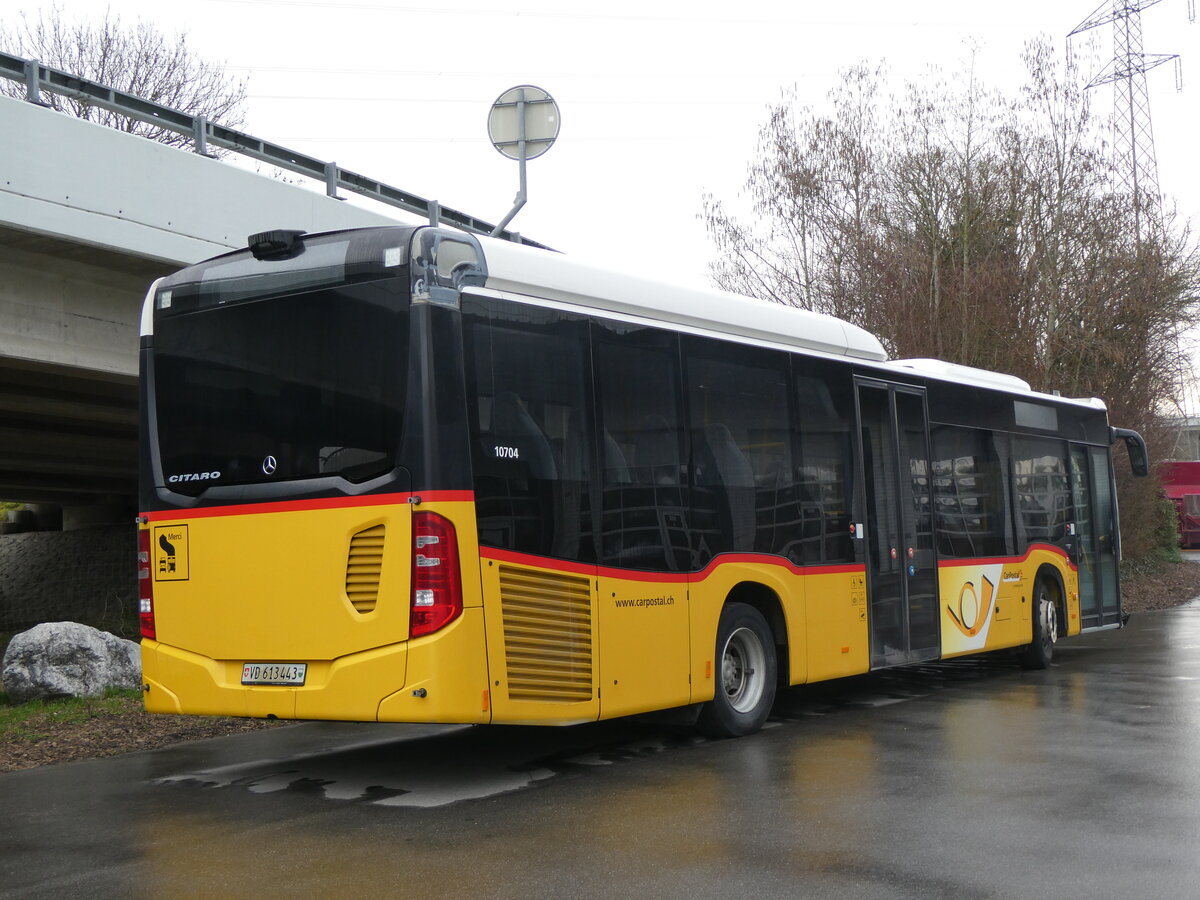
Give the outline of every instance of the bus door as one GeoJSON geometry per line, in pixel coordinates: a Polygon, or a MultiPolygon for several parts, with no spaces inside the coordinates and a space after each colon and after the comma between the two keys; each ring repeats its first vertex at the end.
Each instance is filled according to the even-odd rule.
{"type": "Polygon", "coordinates": [[[924,389],[911,386],[856,378],[860,429],[860,477],[866,504],[864,522],[855,525],[856,531],[861,528],[867,568],[872,669],[933,658],[940,654],[936,558],[933,545],[928,433],[924,389]]]}
{"type": "Polygon", "coordinates": [[[1114,495],[1109,454],[1105,448],[1073,445],[1071,449],[1072,479],[1076,551],[1074,560],[1078,571],[1081,628],[1086,629],[1115,625],[1120,621],[1121,614],[1117,575],[1117,539],[1114,495]]]}

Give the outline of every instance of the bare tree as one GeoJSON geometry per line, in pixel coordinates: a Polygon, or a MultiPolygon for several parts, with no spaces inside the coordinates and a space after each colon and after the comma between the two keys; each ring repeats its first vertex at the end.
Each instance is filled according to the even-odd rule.
{"type": "MultiPolygon", "coordinates": [[[[145,21],[130,27],[108,9],[99,22],[67,21],[60,6],[32,15],[22,12],[18,24],[0,24],[0,49],[102,84],[237,129],[243,127],[246,82],[227,75],[220,66],[198,59],[189,47],[185,32],[170,38],[145,21]]],[[[46,92],[41,99],[54,109],[173,146],[187,146],[193,138],[98,106],[89,101],[46,92]]],[[[23,84],[0,79],[0,94],[20,98],[26,96],[23,84]]]]}
{"type": "Polygon", "coordinates": [[[706,197],[704,213],[708,229],[722,254],[712,268],[718,285],[753,296],[825,312],[865,325],[861,280],[879,212],[878,165],[876,157],[881,139],[875,112],[878,75],[861,66],[848,71],[833,96],[834,117],[818,118],[806,109],[796,109],[794,88],[772,112],[760,135],[757,159],[751,165],[747,187],[756,217],[750,226],[736,220],[718,199],[706,197]]]}
{"type": "MultiPolygon", "coordinates": [[[[1139,238],[1133,199],[1114,193],[1101,124],[1091,112],[1077,72],[1061,66],[1048,42],[1036,41],[1027,48],[1028,82],[1018,97],[1007,99],[985,89],[970,75],[907,86],[899,100],[885,99],[881,73],[852,68],[830,96],[833,115],[818,116],[786,99],[768,116],[746,184],[755,215],[747,222],[733,216],[719,200],[706,198],[704,216],[721,255],[713,266],[714,279],[725,288],[837,315],[876,332],[894,357],[934,357],[1019,375],[1041,390],[1104,398],[1114,422],[1143,430],[1155,450],[1166,436],[1162,418],[1177,409],[1192,366],[1180,336],[1200,320],[1200,256],[1187,228],[1168,215],[1159,232],[1139,238]]],[[[1152,553],[1161,537],[1155,484],[1122,484],[1122,513],[1129,525],[1126,547],[1132,555],[1152,553]]]]}

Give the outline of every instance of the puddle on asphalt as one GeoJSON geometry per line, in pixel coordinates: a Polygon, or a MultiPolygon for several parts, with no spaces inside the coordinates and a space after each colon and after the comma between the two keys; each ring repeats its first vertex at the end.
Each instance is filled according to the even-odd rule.
{"type": "Polygon", "coordinates": [[[639,737],[599,747],[580,740],[569,741],[573,746],[548,750],[545,738],[547,729],[495,729],[478,729],[449,736],[403,741],[374,741],[318,753],[249,762],[179,773],[154,779],[153,784],[185,786],[207,789],[236,788],[260,795],[283,791],[309,793],[329,800],[358,802],[387,807],[433,808],[518,791],[567,772],[645,758],[672,747],[699,745],[706,740],[692,735],[639,737]]]}
{"type": "MultiPolygon", "coordinates": [[[[183,772],[154,779],[153,783],[207,789],[236,788],[255,794],[304,793],[334,801],[356,802],[389,807],[434,808],[524,790],[562,775],[650,757],[671,749],[695,747],[709,742],[687,731],[673,731],[634,720],[617,720],[568,728],[487,726],[417,739],[389,738],[345,745],[334,749],[183,772]]],[[[934,691],[1004,674],[1010,668],[986,664],[954,662],[868,676],[784,693],[778,699],[774,713],[764,730],[772,730],[810,717],[882,707],[918,699],[934,691]]]]}

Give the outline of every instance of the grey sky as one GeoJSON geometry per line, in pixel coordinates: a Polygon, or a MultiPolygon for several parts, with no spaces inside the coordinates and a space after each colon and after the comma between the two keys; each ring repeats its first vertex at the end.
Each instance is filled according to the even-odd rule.
{"type": "MultiPolygon", "coordinates": [[[[509,210],[517,187],[517,167],[488,145],[485,125],[488,106],[506,88],[526,82],[545,88],[559,101],[563,122],[559,144],[529,166],[530,200],[511,227],[567,252],[585,257],[618,258],[623,268],[652,269],[669,280],[703,282],[712,249],[697,218],[706,191],[735,203],[766,109],[793,83],[805,103],[820,109],[840,69],[857,62],[886,60],[897,78],[917,76],[934,64],[949,74],[964,69],[974,47],[977,76],[1012,94],[1022,78],[1019,54],[1025,41],[1043,32],[1062,45],[1067,32],[1093,12],[1097,0],[1010,0],[1006,3],[851,0],[839,3],[766,0],[744,5],[719,2],[514,0],[504,4],[480,0],[323,2],[319,0],[61,0],[67,15],[100,15],[107,5],[129,22],[142,18],[168,31],[186,30],[196,52],[249,77],[248,131],[496,222],[509,210]]],[[[1200,216],[1200,180],[1190,159],[1200,131],[1194,111],[1200,94],[1200,25],[1188,25],[1187,0],[1166,0],[1143,13],[1146,53],[1181,53],[1185,90],[1177,94],[1171,65],[1149,74],[1162,189],[1190,217],[1200,216]]],[[[1111,29],[1096,30],[1102,62],[1111,55],[1111,29]]],[[[8,24],[20,8],[36,10],[38,3],[15,1],[0,16],[8,24]]],[[[1112,89],[1101,87],[1096,108],[1108,111],[1112,89]]]]}

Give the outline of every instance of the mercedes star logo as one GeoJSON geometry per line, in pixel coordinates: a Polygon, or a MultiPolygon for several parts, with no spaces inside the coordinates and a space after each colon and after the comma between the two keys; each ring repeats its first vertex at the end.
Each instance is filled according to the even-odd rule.
{"type": "Polygon", "coordinates": [[[277,459],[272,455],[267,455],[263,461],[262,466],[262,471],[267,475],[273,475],[277,468],[277,459]]]}

